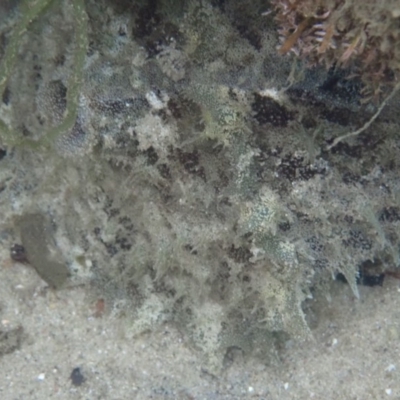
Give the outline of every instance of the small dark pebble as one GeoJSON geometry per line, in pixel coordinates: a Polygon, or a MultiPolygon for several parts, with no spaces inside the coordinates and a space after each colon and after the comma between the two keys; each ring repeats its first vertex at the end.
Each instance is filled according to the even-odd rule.
{"type": "Polygon", "coordinates": [[[17,262],[26,263],[28,263],[28,261],[25,249],[22,245],[16,244],[15,244],[11,247],[10,252],[11,259],[17,262]]]}
{"type": "Polygon", "coordinates": [[[79,367],[73,369],[71,374],[70,377],[71,380],[73,385],[78,386],[80,386],[85,380],[84,376],[83,376],[79,367]]]}
{"type": "Polygon", "coordinates": [[[6,150],[1,148],[0,149],[0,160],[2,160],[7,154],[6,150]]]}

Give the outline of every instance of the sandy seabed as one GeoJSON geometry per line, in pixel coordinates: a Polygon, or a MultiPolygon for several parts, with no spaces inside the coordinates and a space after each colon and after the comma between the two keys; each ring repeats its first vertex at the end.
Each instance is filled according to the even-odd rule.
{"type": "Polygon", "coordinates": [[[0,349],[1,353],[0,398],[4,400],[49,399],[221,399],[400,399],[399,346],[400,297],[399,282],[387,277],[382,287],[360,287],[360,300],[355,299],[348,286],[339,282],[332,282],[330,302],[323,296],[318,296],[305,306],[314,339],[301,343],[289,340],[279,352],[279,360],[272,363],[243,355],[239,350],[218,377],[208,373],[204,367],[201,354],[189,342],[183,333],[171,325],[164,325],[157,331],[143,335],[135,340],[127,339],[128,318],[123,316],[116,317],[107,312],[107,304],[103,315],[97,317],[95,305],[90,301],[85,286],[51,291],[29,266],[11,262],[4,250],[0,271],[0,291],[1,321],[0,349]],[[71,375],[75,368],[74,380],[71,375]]]}

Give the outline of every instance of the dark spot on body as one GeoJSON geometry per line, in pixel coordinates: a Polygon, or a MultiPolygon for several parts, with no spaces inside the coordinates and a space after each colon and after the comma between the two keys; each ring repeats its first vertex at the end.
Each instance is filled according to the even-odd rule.
{"type": "Polygon", "coordinates": [[[144,155],[145,154],[147,158],[147,162],[149,165],[153,165],[156,164],[159,158],[157,153],[155,149],[152,146],[150,147],[144,151],[144,155]]]}
{"type": "Polygon", "coordinates": [[[350,230],[348,237],[342,241],[343,245],[347,247],[352,247],[355,249],[365,250],[369,250],[372,248],[372,244],[370,240],[367,238],[365,236],[361,231],[357,230],[350,230]]]}
{"type": "Polygon", "coordinates": [[[268,97],[260,95],[256,93],[254,96],[254,101],[252,104],[252,109],[254,113],[254,117],[257,122],[261,125],[267,124],[271,124],[278,127],[283,127],[287,126],[289,120],[293,120],[294,116],[292,112],[288,111],[285,107],[281,106],[279,103],[268,97]]]}
{"type": "Polygon", "coordinates": [[[280,176],[284,176],[286,178],[291,182],[297,180],[301,180],[306,181],[311,179],[318,174],[323,175],[327,172],[325,168],[318,168],[314,166],[310,165],[306,163],[303,157],[291,155],[290,154],[281,159],[281,164],[278,166],[277,171],[280,176]]]}
{"type": "Polygon", "coordinates": [[[134,230],[134,226],[132,221],[129,217],[125,216],[124,217],[120,217],[118,222],[128,231],[130,232],[134,230]]]}
{"type": "Polygon", "coordinates": [[[353,119],[353,114],[350,110],[342,108],[331,108],[325,107],[320,111],[320,116],[324,119],[328,121],[342,126],[346,126],[350,125],[350,124],[353,119]]]}
{"type": "Polygon", "coordinates": [[[400,209],[397,207],[385,207],[380,213],[379,217],[379,221],[384,222],[396,222],[400,221],[400,209]]]}
{"type": "Polygon", "coordinates": [[[185,152],[178,148],[176,153],[179,161],[187,172],[198,176],[205,180],[205,174],[204,169],[201,165],[200,167],[199,154],[197,150],[196,150],[192,152],[185,152]]]}
{"type": "Polygon", "coordinates": [[[137,105],[134,99],[130,98],[125,99],[116,99],[100,101],[96,103],[98,110],[109,114],[113,116],[125,113],[132,109],[134,109],[137,105]]]}
{"type": "Polygon", "coordinates": [[[107,252],[111,258],[112,257],[115,256],[118,252],[118,250],[116,246],[114,244],[110,243],[103,242],[103,243],[106,248],[107,252]]]}
{"type": "Polygon", "coordinates": [[[241,36],[248,40],[248,41],[256,50],[260,51],[262,48],[262,37],[257,31],[247,24],[238,24],[236,27],[238,31],[241,36]]]}
{"type": "Polygon", "coordinates": [[[342,177],[342,181],[346,184],[348,185],[362,183],[362,177],[350,171],[347,171],[343,173],[342,177]]]}
{"type": "MultiPolygon", "coordinates": [[[[355,158],[361,158],[363,151],[362,146],[358,146],[356,145],[352,146],[345,142],[339,142],[336,146],[331,149],[332,154],[342,154],[355,158]]],[[[334,139],[334,138],[330,140],[329,140],[327,144],[329,145],[333,143],[334,139]]]]}
{"type": "Polygon", "coordinates": [[[252,254],[250,250],[245,247],[236,247],[233,245],[229,248],[228,252],[228,256],[234,260],[239,263],[245,263],[249,261],[252,256],[252,254]]]}
{"type": "Polygon", "coordinates": [[[315,252],[321,252],[324,250],[324,246],[316,236],[313,236],[305,240],[309,245],[310,249],[315,252]]]}
{"type": "Polygon", "coordinates": [[[284,223],[279,223],[278,226],[281,231],[285,232],[290,230],[291,226],[289,222],[282,222],[284,223]]]}
{"type": "Polygon", "coordinates": [[[116,241],[116,245],[117,243],[121,249],[122,250],[130,250],[132,246],[132,245],[126,237],[117,237],[116,241]]]}
{"type": "Polygon", "coordinates": [[[171,179],[172,175],[171,174],[170,169],[167,164],[163,164],[165,163],[157,165],[157,168],[161,176],[165,179],[171,179]]]}

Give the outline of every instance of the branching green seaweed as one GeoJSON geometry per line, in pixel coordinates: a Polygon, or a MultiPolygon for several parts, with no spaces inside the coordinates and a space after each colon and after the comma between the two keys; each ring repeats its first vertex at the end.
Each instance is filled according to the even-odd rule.
{"type": "MultiPolygon", "coordinates": [[[[75,23],[75,47],[73,67],[69,81],[67,92],[67,104],[63,121],[57,126],[44,133],[39,140],[34,140],[22,137],[18,132],[14,132],[4,121],[0,120],[0,137],[7,145],[18,146],[26,146],[32,148],[47,147],[51,146],[57,138],[71,130],[76,122],[78,112],[79,96],[83,78],[83,69],[88,45],[87,32],[87,17],[83,0],[72,0],[75,23]]],[[[40,17],[50,5],[53,0],[32,1],[26,0],[21,7],[22,18],[17,24],[11,37],[10,42],[7,46],[3,60],[0,66],[0,95],[3,95],[17,59],[18,52],[24,35],[32,22],[40,17]]]]}

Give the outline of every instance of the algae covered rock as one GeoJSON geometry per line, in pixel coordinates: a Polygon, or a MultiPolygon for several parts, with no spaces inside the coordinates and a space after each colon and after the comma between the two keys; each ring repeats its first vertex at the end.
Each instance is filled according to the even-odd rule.
{"type": "Polygon", "coordinates": [[[62,261],[62,256],[56,249],[54,245],[54,240],[50,223],[46,219],[44,215],[38,213],[34,214],[26,214],[20,217],[18,221],[18,227],[20,231],[21,241],[26,253],[26,257],[29,262],[35,269],[40,277],[53,288],[57,289],[62,287],[65,283],[70,274],[68,267],[62,261]]]}
{"type": "MultiPolygon", "coordinates": [[[[0,109],[0,118],[7,127],[1,131],[1,147],[8,148],[0,175],[1,188],[0,205],[9,210],[8,218],[21,214],[18,224],[28,257],[42,278],[54,287],[63,287],[73,265],[79,264],[90,283],[87,288],[111,305],[110,317],[123,319],[124,335],[130,339],[168,323],[174,323],[203,354],[208,370],[220,371],[231,348],[240,348],[247,354],[256,353],[268,360],[279,337],[302,339],[311,336],[303,306],[316,290],[323,290],[338,273],[343,274],[357,297],[358,269],[369,262],[383,269],[399,265],[399,146],[396,98],[388,107],[384,118],[375,120],[373,128],[327,151],[327,145],[354,126],[360,126],[373,115],[374,106],[360,104],[360,85],[348,83],[342,70],[309,69],[277,53],[278,37],[273,17],[265,15],[266,1],[241,2],[189,1],[74,1],[51,2],[25,29],[30,33],[20,40],[13,56],[14,69],[7,74],[0,109]],[[57,220],[57,230],[50,230],[47,214],[57,220]],[[9,140],[12,131],[18,140],[9,140]],[[33,203],[37,212],[30,213],[33,203]]],[[[0,19],[0,35],[8,40],[21,27],[22,9],[15,9],[7,24],[0,19]]],[[[5,39],[3,53],[12,42],[5,39]]]]}

